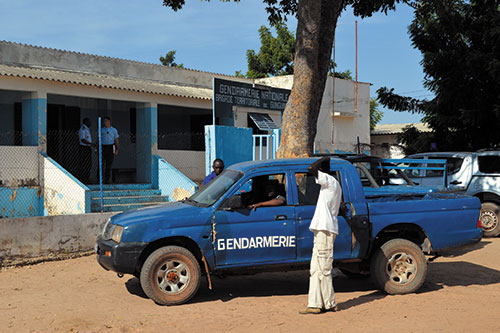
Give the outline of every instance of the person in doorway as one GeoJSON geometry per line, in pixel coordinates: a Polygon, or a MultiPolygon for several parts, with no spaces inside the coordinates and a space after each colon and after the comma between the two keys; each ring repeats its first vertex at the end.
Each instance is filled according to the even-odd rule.
{"type": "Polygon", "coordinates": [[[330,157],[325,157],[314,162],[309,168],[309,173],[315,177],[316,183],[321,186],[315,211],[309,228],[314,234],[314,243],[310,266],[310,277],[308,299],[308,305],[306,309],[299,312],[301,314],[317,314],[327,311],[338,311],[334,294],[332,273],[334,241],[338,231],[337,217],[341,203],[342,193],[341,187],[339,183],[334,177],[329,174],[330,168],[330,157]]]}
{"type": "Polygon", "coordinates": [[[79,130],[79,179],[85,184],[89,183],[90,174],[92,163],[92,139],[90,131],[91,122],[89,118],[83,119],[81,128],[79,130]]]}
{"type": "Polygon", "coordinates": [[[203,186],[207,184],[214,179],[222,172],[224,168],[224,164],[222,160],[218,158],[216,159],[215,159],[212,166],[213,166],[213,171],[207,176],[205,178],[203,182],[203,186]]]}
{"type": "Polygon", "coordinates": [[[102,164],[104,172],[103,183],[111,183],[111,178],[110,180],[112,166],[115,155],[118,155],[119,149],[119,137],[118,132],[115,128],[111,126],[111,121],[110,117],[103,117],[103,126],[101,129],[102,151],[102,164]]]}

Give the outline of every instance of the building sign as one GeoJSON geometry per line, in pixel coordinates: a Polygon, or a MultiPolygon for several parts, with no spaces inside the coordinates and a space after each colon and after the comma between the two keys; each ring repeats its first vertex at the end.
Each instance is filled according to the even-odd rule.
{"type": "Polygon", "coordinates": [[[214,112],[216,118],[220,119],[222,124],[231,125],[222,120],[232,118],[233,106],[237,106],[263,109],[280,111],[284,110],[290,94],[290,90],[261,86],[255,86],[251,84],[214,78],[213,90],[214,112]]]}

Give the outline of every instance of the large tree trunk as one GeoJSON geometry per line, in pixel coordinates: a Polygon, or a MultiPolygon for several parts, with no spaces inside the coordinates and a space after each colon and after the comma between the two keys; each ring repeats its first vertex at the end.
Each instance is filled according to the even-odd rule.
{"type": "Polygon", "coordinates": [[[338,18],[343,7],[343,0],[299,0],[297,13],[298,21],[296,36],[296,50],[294,64],[294,81],[290,97],[283,114],[282,133],[280,147],[277,154],[279,158],[298,157],[307,157],[313,154],[314,141],[317,130],[317,122],[326,81],[334,34],[338,18]]]}

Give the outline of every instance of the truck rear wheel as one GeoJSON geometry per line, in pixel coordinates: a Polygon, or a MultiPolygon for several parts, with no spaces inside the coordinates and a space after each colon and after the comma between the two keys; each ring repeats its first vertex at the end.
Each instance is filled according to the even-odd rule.
{"type": "Polygon", "coordinates": [[[500,209],[498,205],[492,202],[484,202],[481,206],[480,214],[479,219],[480,219],[483,231],[483,235],[486,237],[497,237],[500,233],[500,225],[499,221],[500,209]]]}
{"type": "Polygon", "coordinates": [[[190,300],[196,293],[200,285],[200,278],[201,274],[198,262],[191,252],[183,247],[175,246],[167,246],[156,250],[147,258],[141,270],[140,281],[143,290],[150,299],[159,304],[164,305],[175,305],[182,304],[190,300]]]}
{"type": "Polygon", "coordinates": [[[371,275],[373,280],[377,287],[389,294],[403,294],[415,292],[420,288],[426,278],[427,270],[427,263],[424,255],[421,249],[414,243],[405,239],[392,239],[381,246],[375,253],[372,259],[371,268],[371,275]]]}

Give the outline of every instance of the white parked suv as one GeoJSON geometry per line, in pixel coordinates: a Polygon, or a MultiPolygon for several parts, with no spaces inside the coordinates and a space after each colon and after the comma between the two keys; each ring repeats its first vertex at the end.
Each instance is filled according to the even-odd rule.
{"type": "MultiPolygon", "coordinates": [[[[484,236],[488,236],[492,237],[500,234],[500,225],[499,221],[500,211],[500,150],[491,150],[486,149],[475,152],[434,152],[414,154],[407,157],[413,159],[446,159],[447,163],[447,179],[449,187],[458,190],[463,189],[465,193],[479,198],[482,204],[480,215],[484,236]]],[[[409,175],[412,181],[421,185],[443,185],[443,170],[419,170],[409,175]]]]}

